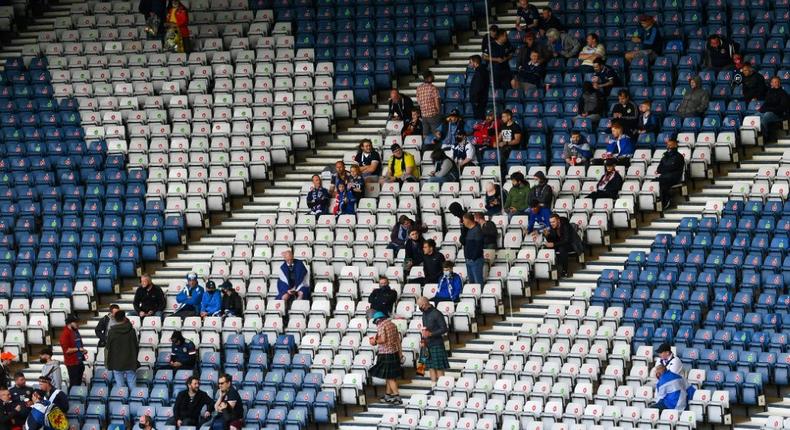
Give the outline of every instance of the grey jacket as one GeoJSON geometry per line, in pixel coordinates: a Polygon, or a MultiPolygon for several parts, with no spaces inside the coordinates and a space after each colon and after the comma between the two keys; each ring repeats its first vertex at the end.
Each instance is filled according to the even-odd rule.
{"type": "Polygon", "coordinates": [[[422,318],[423,327],[430,331],[431,335],[426,340],[427,346],[444,346],[443,335],[448,332],[447,324],[444,315],[432,305],[425,311],[423,311],[422,318]]]}
{"type": "Polygon", "coordinates": [[[48,376],[51,378],[52,384],[55,389],[62,389],[62,376],[60,368],[60,364],[57,360],[53,360],[48,363],[44,364],[41,370],[41,376],[48,376]]]}
{"type": "Polygon", "coordinates": [[[709,100],[709,93],[701,86],[702,82],[700,77],[695,77],[692,79],[696,82],[697,86],[694,90],[687,92],[684,96],[678,108],[678,114],[682,117],[687,117],[702,116],[707,109],[709,100]]]}
{"type": "Polygon", "coordinates": [[[563,32],[559,36],[561,48],[559,52],[556,52],[554,45],[550,43],[548,44],[548,48],[555,54],[559,55],[566,58],[570,58],[578,56],[578,55],[581,50],[581,45],[579,41],[572,36],[567,33],[563,32]]]}

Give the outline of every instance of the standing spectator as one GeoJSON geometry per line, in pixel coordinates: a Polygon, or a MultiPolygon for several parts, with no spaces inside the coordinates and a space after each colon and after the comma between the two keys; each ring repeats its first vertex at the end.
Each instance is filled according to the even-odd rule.
{"type": "Polygon", "coordinates": [[[87,351],[84,347],[79,328],[79,319],[73,315],[69,315],[66,319],[66,326],[63,330],[60,337],[59,342],[64,354],[64,363],[68,369],[69,379],[69,388],[82,385],[83,376],[85,368],[84,362],[87,356],[87,351]]]}
{"type": "Polygon", "coordinates": [[[764,101],[758,110],[761,114],[762,125],[766,128],[769,139],[775,129],[774,125],[786,119],[790,113],[790,98],[787,93],[782,87],[780,78],[775,76],[770,79],[770,86],[766,92],[764,101]]]}
{"type": "Polygon", "coordinates": [[[397,252],[403,247],[408,237],[409,232],[414,226],[414,221],[410,219],[407,215],[401,215],[398,221],[398,223],[393,226],[390,237],[390,242],[387,248],[397,252]]]}
{"type": "Polygon", "coordinates": [[[502,112],[501,117],[503,123],[500,129],[500,136],[499,143],[501,156],[500,165],[503,171],[512,150],[523,148],[523,134],[520,125],[514,121],[512,112],[506,109],[502,112]]]}
{"type": "Polygon", "coordinates": [[[467,227],[468,231],[463,246],[464,254],[469,283],[484,285],[484,268],[485,264],[484,257],[484,238],[481,226],[476,222],[474,216],[468,212],[463,217],[463,224],[467,227]]]}
{"type": "Polygon", "coordinates": [[[209,419],[214,410],[214,403],[207,393],[200,389],[200,379],[194,376],[187,377],[186,388],[178,393],[172,410],[173,414],[167,421],[165,425],[179,427],[183,426],[189,426],[199,428],[209,419]],[[206,409],[201,416],[201,410],[206,409]]]}
{"type": "Polygon", "coordinates": [[[514,89],[520,88],[527,90],[537,87],[541,87],[543,84],[543,79],[545,78],[546,70],[544,62],[537,50],[530,53],[529,61],[525,64],[519,62],[517,71],[511,84],[514,89]]]}
{"type": "Polygon", "coordinates": [[[486,58],[490,52],[490,48],[496,43],[497,35],[499,31],[498,26],[494,24],[489,27],[488,37],[484,37],[481,43],[481,51],[483,54],[483,60],[490,61],[486,58]]]}
{"type": "Polygon", "coordinates": [[[625,54],[625,59],[629,63],[638,57],[645,56],[652,62],[657,56],[661,54],[661,50],[663,46],[663,40],[659,30],[656,25],[654,17],[647,15],[642,15],[638,17],[640,26],[631,38],[631,41],[637,45],[636,49],[625,54]]]}
{"type": "Polygon", "coordinates": [[[463,172],[463,168],[468,165],[473,165],[477,164],[475,145],[475,138],[472,136],[468,136],[465,130],[459,130],[456,135],[455,143],[452,147],[452,158],[457,166],[459,174],[463,172]]]}
{"type": "Polygon", "coordinates": [[[602,198],[617,199],[623,184],[623,180],[622,177],[615,167],[616,163],[612,160],[607,160],[605,164],[605,171],[603,175],[599,180],[596,186],[596,191],[586,196],[587,198],[591,198],[594,203],[597,199],[602,198]]]}
{"type": "Polygon", "coordinates": [[[416,135],[422,137],[424,134],[423,119],[420,107],[415,107],[412,111],[412,115],[411,120],[407,122],[403,128],[401,135],[404,139],[407,136],[416,135]]]}
{"type": "Polygon", "coordinates": [[[423,75],[424,82],[417,87],[416,92],[416,99],[423,117],[423,140],[427,142],[429,138],[437,133],[442,122],[441,109],[441,101],[438,89],[434,84],[434,74],[430,71],[426,71],[423,75]]]}
{"type": "Polygon", "coordinates": [[[360,169],[361,173],[364,178],[373,177],[377,177],[381,175],[382,166],[381,163],[381,158],[378,152],[373,149],[372,141],[368,139],[363,139],[360,144],[359,150],[354,158],[360,169]]]}
{"type": "Polygon", "coordinates": [[[522,172],[514,172],[510,177],[513,186],[509,191],[505,203],[506,210],[510,216],[523,214],[528,207],[528,199],[530,190],[530,186],[526,181],[522,172]]]}
{"type": "Polygon", "coordinates": [[[593,88],[601,92],[604,96],[608,96],[612,88],[619,85],[621,81],[614,69],[604,64],[604,59],[598,58],[593,61],[593,67],[594,71],[592,81],[593,88]]]}
{"type": "Polygon", "coordinates": [[[575,38],[569,34],[553,28],[546,30],[547,45],[551,53],[552,57],[566,59],[577,57],[581,49],[580,42],[575,38]]]}
{"type": "Polygon", "coordinates": [[[603,155],[604,160],[613,160],[617,162],[617,164],[628,165],[635,152],[635,147],[629,136],[625,134],[623,125],[618,122],[614,122],[611,126],[612,138],[607,146],[606,151],[603,155]]]}
{"type": "Polygon", "coordinates": [[[351,175],[347,186],[353,195],[354,199],[357,203],[364,197],[365,189],[365,181],[360,168],[358,164],[353,164],[350,169],[351,175]]]}
{"type": "Polygon", "coordinates": [[[564,27],[557,17],[554,16],[551,7],[546,6],[541,9],[541,16],[539,24],[539,28],[541,35],[545,35],[552,29],[556,30],[560,32],[564,31],[564,27]]]}
{"type": "Polygon", "coordinates": [[[389,109],[388,120],[400,120],[404,121],[404,126],[409,122],[412,117],[412,111],[414,108],[414,104],[410,97],[402,94],[396,89],[392,89],[390,93],[389,104],[389,109]]]}
{"type": "Polygon", "coordinates": [[[323,187],[321,176],[316,174],[312,176],[312,184],[310,189],[307,194],[307,204],[311,214],[318,216],[328,213],[328,206],[330,198],[329,191],[323,187]]]}
{"type": "Polygon", "coordinates": [[[541,232],[550,226],[551,209],[548,207],[541,206],[538,201],[532,201],[530,211],[529,211],[527,232],[533,234],[533,238],[536,238],[538,233],[541,232]]]}
{"type": "Polygon", "coordinates": [[[105,349],[105,365],[108,370],[112,371],[114,380],[116,386],[124,386],[124,380],[130,392],[136,387],[136,370],[138,366],[137,357],[139,348],[137,334],[133,326],[124,313],[118,311],[114,316],[115,324],[109,331],[107,337],[107,343],[105,349]]]}
{"type": "Polygon", "coordinates": [[[444,336],[449,331],[445,317],[436,307],[432,305],[426,297],[419,297],[417,300],[417,305],[422,314],[422,328],[421,330],[422,342],[428,350],[426,366],[429,371],[431,381],[435,383],[440,377],[444,376],[444,371],[450,368],[448,357],[444,342],[444,336]]]}
{"type": "Polygon", "coordinates": [[[475,222],[479,225],[482,231],[483,239],[483,245],[484,249],[498,249],[498,228],[491,220],[487,220],[484,214],[480,212],[476,212],[474,215],[475,222]]]}
{"type": "Polygon", "coordinates": [[[369,337],[369,343],[373,346],[378,346],[376,361],[369,371],[371,376],[386,380],[385,395],[381,400],[384,402],[396,405],[401,405],[402,401],[400,398],[398,384],[397,380],[403,376],[403,370],[401,364],[403,355],[400,335],[396,326],[382,311],[377,311],[372,314],[372,320],[376,327],[376,335],[369,337]]]}
{"type": "Polygon", "coordinates": [[[717,34],[713,34],[708,37],[703,64],[705,68],[711,68],[718,71],[726,69],[733,65],[733,56],[736,52],[736,48],[733,44],[723,37],[717,34]]]}
{"type": "Polygon", "coordinates": [[[25,405],[21,404],[12,400],[12,396],[7,388],[0,386],[0,430],[16,430],[21,429],[25,421],[24,415],[25,405]]]}
{"type": "Polygon", "coordinates": [[[436,148],[431,153],[431,160],[434,166],[434,171],[427,176],[427,181],[435,183],[456,182],[458,181],[458,168],[453,160],[448,157],[442,149],[436,148]]]}
{"type": "Polygon", "coordinates": [[[197,350],[194,343],[190,340],[186,339],[180,331],[177,330],[172,333],[170,338],[171,344],[171,354],[169,360],[170,367],[175,370],[184,369],[194,369],[197,359],[197,350]]]}
{"type": "Polygon", "coordinates": [[[110,328],[116,324],[116,323],[113,317],[119,311],[120,307],[116,304],[111,304],[109,307],[108,313],[101,318],[97,324],[94,331],[99,341],[98,343],[98,347],[105,347],[107,334],[110,328]]]}
{"type": "Polygon", "coordinates": [[[666,369],[662,364],[655,367],[655,375],[657,379],[655,401],[650,403],[648,407],[657,409],[660,411],[667,409],[681,411],[686,409],[688,399],[692,398],[696,390],[693,386],[689,385],[683,377],[666,369]]]}
{"type": "Polygon", "coordinates": [[[483,59],[491,63],[493,71],[494,88],[498,89],[507,90],[510,86],[512,74],[510,69],[509,62],[513,55],[513,49],[507,40],[507,36],[506,32],[502,30],[498,30],[495,42],[491,46],[491,53],[484,52],[483,59]]]}
{"type": "Polygon", "coordinates": [[[404,248],[405,253],[404,266],[406,272],[410,271],[413,266],[421,266],[423,263],[423,248],[424,240],[421,234],[421,229],[414,227],[409,232],[409,238],[405,241],[404,248]]]}
{"type": "Polygon", "coordinates": [[[342,160],[338,160],[335,164],[335,172],[332,174],[330,182],[330,187],[329,189],[330,195],[336,195],[337,191],[337,186],[341,183],[347,184],[350,179],[350,172],[346,168],[345,164],[342,160]]]}
{"type": "Polygon", "coordinates": [[[463,222],[463,217],[466,211],[463,207],[459,202],[455,201],[450,204],[448,208],[448,212],[457,218],[460,225],[460,234],[458,240],[463,245],[468,230],[467,226],[463,222]]]}
{"type": "Polygon", "coordinates": [[[332,213],[336,215],[348,214],[352,215],[356,213],[356,206],[357,202],[354,193],[349,188],[347,183],[342,182],[338,184],[335,200],[333,206],[332,213]]]}
{"type": "Polygon", "coordinates": [[[29,412],[29,408],[27,407],[27,403],[32,398],[33,388],[27,385],[25,376],[21,371],[14,374],[14,385],[9,389],[12,401],[16,404],[22,405],[22,408],[20,417],[25,420],[29,412]]]}
{"type": "Polygon", "coordinates": [[[226,281],[221,285],[222,295],[222,316],[229,317],[239,317],[243,316],[243,302],[241,297],[235,289],[230,281],[226,281]]]}
{"type": "Polygon", "coordinates": [[[485,208],[488,216],[501,215],[503,208],[503,195],[500,185],[494,182],[488,182],[485,187],[485,208]]]}
{"type": "Polygon", "coordinates": [[[646,100],[641,102],[639,106],[640,114],[638,118],[636,130],[637,134],[652,133],[658,133],[660,129],[659,119],[651,111],[652,104],[650,100],[646,100]]]}
{"type": "Polygon", "coordinates": [[[591,122],[593,127],[595,127],[606,110],[606,102],[603,93],[595,89],[593,83],[586,80],[582,85],[582,93],[579,99],[578,106],[578,113],[577,119],[588,118],[591,122]]]}
{"type": "Polygon", "coordinates": [[[637,127],[638,110],[635,104],[631,101],[629,92],[623,89],[618,92],[618,102],[612,108],[611,113],[611,117],[622,125],[625,133],[630,135],[637,127]]]}
{"type": "Polygon", "coordinates": [[[41,371],[41,376],[49,378],[53,386],[57,389],[63,389],[63,384],[62,375],[59,361],[53,359],[53,350],[51,346],[47,346],[41,351],[39,360],[41,364],[43,364],[41,371]]]}
{"type": "Polygon", "coordinates": [[[658,364],[667,368],[671,372],[681,376],[685,376],[684,364],[683,364],[682,360],[673,353],[671,347],[668,343],[663,343],[657,348],[656,352],[659,357],[658,364]]]}
{"type": "Polygon", "coordinates": [[[185,317],[195,316],[199,314],[201,304],[204,291],[203,287],[199,285],[197,274],[193,272],[187,273],[187,285],[183,287],[176,297],[176,301],[179,306],[174,315],[184,318],[185,317]]]}
{"type": "Polygon", "coordinates": [[[655,172],[659,174],[658,178],[660,197],[663,209],[669,209],[671,202],[671,188],[682,181],[685,168],[684,156],[678,152],[678,142],[674,139],[667,139],[666,144],[666,149],[655,172]]]}
{"type": "Polygon", "coordinates": [[[372,310],[383,313],[385,316],[389,317],[392,313],[394,304],[397,300],[397,292],[391,288],[388,277],[384,275],[380,275],[378,283],[378,288],[374,289],[368,298],[368,302],[372,310]]]}
{"type": "Polygon", "coordinates": [[[683,98],[678,108],[678,114],[683,118],[703,116],[708,106],[709,96],[708,92],[702,86],[702,81],[699,76],[695,76],[689,80],[690,90],[684,94],[683,98]]]}
{"type": "Polygon", "coordinates": [[[33,391],[31,410],[24,425],[24,430],[40,430],[38,429],[51,430],[57,428],[68,428],[68,419],[66,415],[69,403],[66,393],[59,390],[55,390],[50,393],[51,387],[43,378],[39,378],[39,389],[33,391]],[[52,423],[59,423],[57,427],[52,423]]]}
{"type": "Polygon", "coordinates": [[[440,126],[435,139],[434,138],[434,143],[438,143],[442,149],[450,149],[455,143],[458,132],[465,129],[465,124],[459,110],[454,108],[447,117],[445,122],[440,126]]]}
{"type": "Polygon", "coordinates": [[[67,393],[58,387],[53,386],[51,379],[43,376],[38,377],[38,390],[34,390],[33,397],[33,402],[39,402],[35,398],[37,393],[39,394],[40,400],[45,400],[61,409],[65,414],[69,408],[69,401],[67,393]]]}
{"type": "Polygon", "coordinates": [[[180,0],[171,0],[171,5],[167,13],[166,22],[167,24],[177,26],[183,45],[183,50],[186,54],[191,52],[191,45],[189,25],[189,13],[186,7],[182,4],[180,0]]]}
{"type": "Polygon", "coordinates": [[[432,239],[427,239],[423,244],[423,278],[415,280],[422,285],[429,284],[434,284],[439,282],[443,272],[443,264],[445,263],[445,259],[444,255],[436,250],[436,242],[432,239]]]}
{"type": "Polygon", "coordinates": [[[442,265],[443,270],[443,274],[438,283],[437,290],[434,297],[431,300],[436,303],[447,301],[458,302],[462,290],[463,282],[459,274],[453,272],[454,263],[451,261],[444,261],[442,265]]]}
{"type": "Polygon", "coordinates": [[[517,31],[536,31],[539,29],[541,16],[537,8],[533,5],[529,4],[529,0],[519,0],[518,3],[516,24],[515,27],[517,31]]]}
{"type": "Polygon", "coordinates": [[[559,277],[562,278],[569,276],[568,267],[568,261],[569,253],[573,251],[573,247],[575,242],[580,240],[577,234],[567,219],[556,214],[552,214],[550,218],[550,228],[543,231],[546,238],[544,245],[549,248],[555,250],[556,259],[560,269],[559,277]]]}
{"type": "Polygon", "coordinates": [[[14,359],[16,359],[16,355],[10,352],[2,352],[0,355],[0,388],[6,388],[10,386],[10,370],[9,366],[14,359]]]}
{"type": "Polygon", "coordinates": [[[473,70],[473,74],[468,91],[468,96],[469,100],[472,105],[475,119],[484,119],[488,101],[489,85],[489,81],[490,77],[487,65],[482,64],[482,57],[478,55],[469,56],[469,67],[473,70]]]}
{"type": "Polygon", "coordinates": [[[141,318],[148,316],[155,316],[162,317],[166,306],[166,301],[164,293],[160,287],[152,283],[150,275],[144,273],[140,278],[140,285],[135,292],[133,304],[135,314],[141,318]]]}
{"type": "Polygon", "coordinates": [[[742,68],[741,71],[743,77],[742,82],[742,86],[744,99],[747,103],[756,100],[761,100],[764,98],[766,90],[766,85],[764,76],[760,73],[755,72],[751,64],[745,63],[742,68]]]}
{"type": "Polygon", "coordinates": [[[499,135],[499,131],[502,127],[503,124],[501,120],[497,118],[492,110],[488,110],[484,120],[478,123],[473,126],[473,135],[475,143],[479,149],[478,154],[482,155],[483,150],[489,147],[496,148],[496,144],[499,135]]]}
{"type": "Polygon", "coordinates": [[[570,139],[564,143],[562,157],[568,165],[585,165],[590,161],[593,155],[587,138],[578,130],[571,131],[570,139]]]}
{"type": "Polygon", "coordinates": [[[605,61],[606,55],[605,47],[600,41],[598,34],[594,33],[591,33],[586,36],[586,43],[579,53],[578,57],[582,62],[579,70],[583,73],[594,73],[593,65],[595,60],[599,58],[605,61]]]}
{"type": "Polygon", "coordinates": [[[151,17],[155,17],[158,21],[157,27],[150,30],[156,30],[156,34],[149,33],[150,38],[162,39],[164,32],[164,27],[167,11],[167,0],[140,0],[138,11],[145,17],[147,22],[151,17]]]}
{"type": "Polygon", "coordinates": [[[416,162],[414,157],[411,153],[404,151],[399,144],[395,143],[391,145],[392,155],[387,164],[387,170],[385,174],[381,179],[381,182],[396,182],[400,183],[407,182],[416,182],[420,176],[420,169],[416,162]]]}
{"type": "Polygon", "coordinates": [[[218,395],[214,407],[216,414],[211,426],[211,430],[239,430],[243,427],[244,421],[244,417],[243,402],[237,390],[232,384],[232,377],[228,374],[222,373],[218,380],[218,395]]]}
{"type": "Polygon", "coordinates": [[[208,316],[216,316],[220,315],[222,308],[222,295],[217,289],[214,281],[207,281],[204,293],[201,300],[200,311],[200,317],[204,318],[208,316]]]}
{"type": "Polygon", "coordinates": [[[540,207],[552,208],[553,192],[552,187],[548,184],[548,180],[542,171],[537,171],[533,177],[537,180],[537,184],[531,188],[528,197],[528,202],[531,208],[532,202],[537,201],[540,207]]]}
{"type": "Polygon", "coordinates": [[[295,259],[292,250],[288,249],[282,253],[284,261],[280,267],[280,271],[277,283],[278,294],[275,300],[284,300],[286,304],[292,300],[309,300],[311,292],[309,282],[309,274],[306,266],[301,260],[295,259]]]}

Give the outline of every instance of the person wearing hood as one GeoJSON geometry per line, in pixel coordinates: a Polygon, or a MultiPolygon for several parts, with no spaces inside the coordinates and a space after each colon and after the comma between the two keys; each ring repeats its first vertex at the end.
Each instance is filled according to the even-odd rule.
{"type": "Polygon", "coordinates": [[[678,114],[683,118],[703,116],[708,107],[709,97],[709,92],[702,87],[702,81],[699,76],[695,76],[689,80],[690,89],[684,96],[678,108],[678,114]]]}
{"type": "Polygon", "coordinates": [[[546,31],[547,44],[552,56],[566,59],[575,58],[581,50],[581,45],[579,41],[568,33],[562,32],[555,28],[551,28],[546,31]]]}
{"type": "Polygon", "coordinates": [[[532,208],[532,203],[536,201],[542,207],[551,208],[554,196],[552,187],[548,184],[548,180],[542,171],[535,172],[534,178],[538,181],[535,186],[531,187],[528,198],[528,203],[532,208]]]}
{"type": "Polygon", "coordinates": [[[482,63],[482,59],[480,55],[474,55],[469,57],[469,66],[473,71],[472,79],[469,86],[468,93],[469,100],[472,105],[474,118],[480,120],[484,119],[488,100],[488,84],[489,74],[487,65],[482,63]]]}
{"type": "Polygon", "coordinates": [[[243,302],[241,297],[235,289],[230,281],[226,281],[221,285],[222,295],[222,316],[229,317],[243,317],[243,302]]]}
{"type": "Polygon", "coordinates": [[[562,157],[565,161],[567,165],[585,165],[592,159],[593,153],[586,137],[578,130],[571,131],[570,139],[564,143],[562,157]]]}
{"type": "Polygon", "coordinates": [[[384,275],[381,275],[378,282],[378,288],[374,289],[368,298],[368,302],[370,305],[370,309],[383,313],[385,316],[389,317],[392,313],[394,304],[397,300],[397,292],[391,288],[388,277],[384,275]]]}
{"type": "Polygon", "coordinates": [[[657,168],[659,187],[659,194],[663,209],[669,208],[671,201],[671,188],[682,181],[685,164],[684,156],[678,152],[678,141],[674,139],[667,139],[666,144],[667,149],[662,156],[661,160],[657,168]]]}
{"type": "Polygon", "coordinates": [[[463,223],[463,217],[466,212],[464,208],[461,204],[457,202],[452,202],[448,208],[448,210],[451,214],[457,218],[460,224],[460,232],[459,241],[462,245],[465,241],[465,239],[468,229],[463,223]]]}
{"type": "Polygon", "coordinates": [[[787,93],[782,87],[780,78],[776,76],[771,78],[769,87],[765,94],[765,98],[763,103],[758,110],[761,114],[762,124],[766,127],[770,134],[772,133],[774,124],[781,122],[790,115],[790,98],[787,93]]]}
{"type": "Polygon", "coordinates": [[[58,361],[53,359],[53,350],[51,346],[47,346],[41,351],[39,360],[42,365],[41,372],[41,376],[48,377],[55,388],[60,389],[63,387],[63,383],[61,369],[61,363],[58,361]]]}
{"type": "Polygon", "coordinates": [[[113,317],[121,308],[116,304],[111,304],[109,307],[108,313],[101,318],[97,324],[94,331],[99,341],[97,347],[105,347],[107,334],[110,328],[116,324],[116,323],[113,317]]]}
{"type": "Polygon", "coordinates": [[[454,263],[451,261],[445,261],[443,264],[443,274],[438,283],[436,292],[434,296],[431,300],[435,303],[443,302],[447,301],[458,302],[462,291],[463,282],[459,274],[453,272],[454,263]]]}
{"type": "Polygon", "coordinates": [[[113,377],[116,386],[125,386],[130,390],[136,387],[136,370],[138,366],[137,358],[139,347],[137,333],[129,320],[123,312],[117,312],[113,317],[116,323],[108,332],[107,339],[107,343],[105,347],[105,367],[113,373],[113,377]]]}
{"type": "Polygon", "coordinates": [[[711,68],[717,70],[723,70],[733,66],[733,56],[736,52],[736,47],[725,38],[717,34],[715,34],[708,37],[703,65],[706,68],[711,68]]]}
{"type": "Polygon", "coordinates": [[[183,287],[176,297],[176,300],[179,306],[175,313],[175,316],[183,317],[195,316],[199,313],[204,291],[203,287],[199,285],[197,274],[191,271],[187,276],[187,285],[183,287]]]}
{"type": "Polygon", "coordinates": [[[756,100],[763,100],[766,90],[766,85],[764,76],[761,73],[755,72],[751,64],[745,63],[741,69],[742,77],[742,87],[744,99],[747,103],[756,100]]]}
{"type": "Polygon", "coordinates": [[[206,288],[201,300],[200,311],[200,315],[203,319],[208,316],[216,316],[220,314],[222,307],[222,295],[217,289],[214,281],[208,281],[206,284],[206,288]]]}
{"type": "Polygon", "coordinates": [[[510,177],[513,186],[509,191],[504,206],[510,217],[524,213],[529,206],[528,201],[530,191],[530,187],[524,177],[523,173],[519,172],[514,172],[510,177]]]}
{"type": "Polygon", "coordinates": [[[655,369],[655,375],[657,379],[655,400],[648,406],[662,411],[668,409],[682,411],[686,409],[688,400],[692,398],[696,390],[693,386],[689,385],[687,381],[681,376],[668,370],[664,365],[658,365],[655,369]]]}

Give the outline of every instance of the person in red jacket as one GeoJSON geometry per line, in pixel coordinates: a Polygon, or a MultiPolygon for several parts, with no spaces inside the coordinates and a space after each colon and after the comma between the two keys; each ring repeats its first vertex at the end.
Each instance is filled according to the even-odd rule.
{"type": "Polygon", "coordinates": [[[166,16],[166,23],[174,25],[178,27],[180,35],[182,39],[185,52],[190,52],[191,45],[190,42],[190,32],[188,27],[189,23],[189,14],[187,8],[182,4],[180,0],[172,0],[166,16]]]}
{"type": "Polygon", "coordinates": [[[68,369],[69,379],[69,387],[82,385],[83,376],[85,368],[84,363],[87,355],[87,351],[84,347],[79,330],[79,319],[73,315],[69,315],[66,320],[66,325],[61,334],[59,341],[64,354],[64,363],[68,369]]]}

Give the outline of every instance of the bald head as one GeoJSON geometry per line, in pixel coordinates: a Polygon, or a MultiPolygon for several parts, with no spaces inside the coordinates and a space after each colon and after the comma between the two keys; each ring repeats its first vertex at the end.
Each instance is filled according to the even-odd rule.
{"type": "Polygon", "coordinates": [[[421,296],[417,299],[416,303],[419,309],[423,310],[427,308],[430,304],[429,300],[425,297],[421,296]]]}

